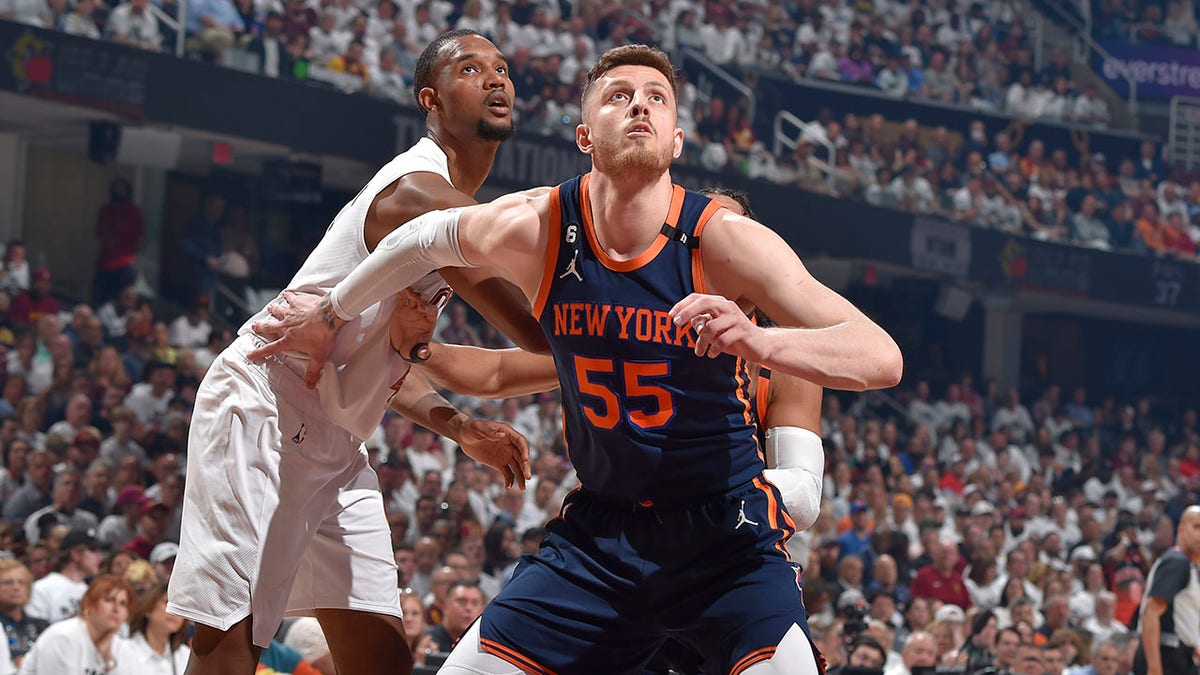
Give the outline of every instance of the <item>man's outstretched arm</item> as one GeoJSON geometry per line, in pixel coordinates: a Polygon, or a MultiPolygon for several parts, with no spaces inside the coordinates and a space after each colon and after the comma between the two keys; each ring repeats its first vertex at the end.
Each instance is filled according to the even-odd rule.
{"type": "Polygon", "coordinates": [[[431,357],[418,367],[434,384],[461,394],[488,399],[500,399],[550,391],[560,387],[553,357],[526,352],[520,349],[488,349],[468,346],[431,343],[431,357]]]}
{"type": "Polygon", "coordinates": [[[316,307],[283,317],[271,332],[281,336],[249,354],[251,360],[261,360],[272,355],[289,351],[307,356],[310,360],[305,376],[308,387],[315,387],[323,366],[333,348],[335,333],[342,325],[382,299],[398,293],[433,270],[445,267],[471,267],[502,262],[512,281],[528,298],[533,296],[539,283],[547,235],[540,226],[540,212],[531,202],[544,201],[545,189],[538,189],[527,193],[518,193],[478,206],[426,213],[384,237],[374,251],[329,293],[316,307]]]}

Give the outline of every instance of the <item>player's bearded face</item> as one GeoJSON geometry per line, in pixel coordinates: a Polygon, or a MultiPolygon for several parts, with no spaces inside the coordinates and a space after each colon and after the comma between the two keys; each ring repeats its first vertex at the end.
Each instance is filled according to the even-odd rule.
{"type": "Polygon", "coordinates": [[[590,139],[593,146],[593,160],[599,170],[615,175],[635,174],[649,178],[659,175],[668,169],[675,155],[676,111],[674,101],[665,83],[656,72],[634,67],[622,66],[613,70],[607,77],[610,82],[602,83],[588,104],[590,111],[585,116],[585,123],[590,129],[590,139]]]}

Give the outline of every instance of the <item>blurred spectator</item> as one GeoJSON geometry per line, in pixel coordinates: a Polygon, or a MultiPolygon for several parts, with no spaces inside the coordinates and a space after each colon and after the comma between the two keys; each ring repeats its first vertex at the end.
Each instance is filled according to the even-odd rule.
{"type": "Polygon", "coordinates": [[[336,675],[336,670],[330,650],[320,624],[315,617],[302,617],[295,620],[288,629],[283,640],[283,644],[296,650],[304,660],[308,663],[319,673],[323,675],[336,675]]]}
{"type": "Polygon", "coordinates": [[[36,323],[41,316],[57,314],[60,308],[59,303],[51,294],[52,282],[50,270],[43,268],[39,268],[32,271],[32,283],[31,288],[18,294],[13,298],[9,313],[13,321],[19,324],[29,324],[36,323]]]}
{"type": "Polygon", "coordinates": [[[329,70],[358,77],[365,81],[368,76],[367,67],[364,61],[365,43],[359,39],[352,40],[343,53],[332,57],[327,64],[329,70]]]}
{"type": "Polygon", "coordinates": [[[269,77],[277,78],[282,77],[293,77],[294,71],[291,56],[286,47],[286,37],[284,33],[284,20],[282,15],[274,10],[266,15],[263,31],[252,38],[246,47],[248,52],[257,56],[259,72],[269,77]]]}
{"type": "Polygon", "coordinates": [[[1108,106],[1104,99],[1097,97],[1096,84],[1089,82],[1084,85],[1082,93],[1075,99],[1072,114],[1073,119],[1080,124],[1088,124],[1099,127],[1106,127],[1111,118],[1108,106]]]}
{"type": "Polygon", "coordinates": [[[420,599],[416,594],[406,590],[401,595],[401,604],[406,639],[413,654],[414,664],[419,665],[426,665],[426,656],[436,649],[436,644],[431,636],[427,634],[424,618],[424,609],[420,599]]]}
{"type": "Polygon", "coordinates": [[[0,19],[5,19],[40,28],[55,28],[53,14],[46,0],[0,0],[0,19]]]}
{"type": "MultiPolygon", "coordinates": [[[[381,51],[378,66],[370,72],[368,78],[371,91],[376,95],[402,105],[411,106],[415,103],[409,82],[412,76],[411,71],[405,71],[398,65],[396,51],[386,49],[381,51]]],[[[395,25],[403,25],[401,22],[395,25]]]]}
{"type": "Polygon", "coordinates": [[[201,348],[208,342],[209,336],[213,329],[209,319],[209,301],[207,296],[197,296],[189,306],[187,312],[171,322],[169,329],[169,343],[173,346],[189,349],[201,348]]]}
{"type": "Polygon", "coordinates": [[[88,588],[86,580],[98,574],[103,555],[100,550],[100,544],[94,535],[94,531],[73,529],[60,542],[59,564],[57,570],[34,582],[30,600],[24,609],[29,616],[46,620],[52,624],[76,615],[81,600],[88,588]]]}
{"type": "Polygon", "coordinates": [[[96,235],[100,244],[96,267],[93,300],[96,304],[102,304],[115,297],[121,288],[135,284],[137,280],[136,257],[144,231],[141,210],[132,202],[130,182],[123,178],[116,178],[109,185],[110,200],[99,212],[96,227],[96,235]]]}
{"type": "Polygon", "coordinates": [[[459,636],[461,636],[482,612],[488,602],[478,584],[472,581],[458,580],[450,584],[447,594],[445,613],[442,622],[427,629],[426,634],[431,637],[436,647],[436,651],[448,653],[459,636]]]}
{"type": "Polygon", "coordinates": [[[86,594],[80,593],[80,614],[53,624],[43,632],[24,659],[21,672],[25,675],[61,675],[65,673],[106,673],[124,665],[128,656],[125,640],[118,635],[129,616],[129,605],[135,594],[124,580],[112,575],[100,575],[86,589],[86,594]]]}
{"type": "Polygon", "coordinates": [[[191,296],[210,293],[216,285],[216,272],[219,267],[220,245],[218,234],[218,228],[225,213],[226,201],[220,193],[212,193],[205,198],[200,209],[189,221],[185,229],[187,235],[181,240],[180,247],[185,256],[187,267],[183,272],[193,285],[191,296]]]}
{"type": "Polygon", "coordinates": [[[149,590],[131,598],[132,610],[129,615],[129,640],[119,659],[120,667],[132,673],[182,673],[186,670],[190,649],[185,643],[191,626],[184,618],[167,613],[167,585],[161,582],[149,590]]]}
{"type": "Polygon", "coordinates": [[[36,450],[28,455],[27,462],[28,466],[24,485],[13,494],[5,503],[3,513],[4,520],[17,526],[23,526],[25,521],[31,513],[52,503],[52,495],[53,473],[52,469],[53,459],[51,454],[43,450],[36,450]]]}
{"type": "Polygon", "coordinates": [[[0,559],[0,622],[3,626],[11,659],[19,663],[28,652],[41,634],[49,626],[49,622],[26,615],[24,609],[29,600],[34,577],[24,564],[13,558],[0,559]]]}
{"type": "Polygon", "coordinates": [[[105,29],[110,39],[119,43],[154,51],[161,51],[162,37],[157,17],[148,8],[149,0],[123,0],[109,15],[105,23],[105,29]]]}
{"type": "Polygon", "coordinates": [[[200,54],[207,59],[216,60],[221,53],[233,46],[237,35],[245,31],[246,27],[232,0],[195,0],[188,5],[186,17],[189,50],[200,54]]]}
{"type": "Polygon", "coordinates": [[[96,0],[77,0],[72,11],[63,18],[62,29],[65,33],[97,40],[101,38],[101,33],[95,22],[93,15],[96,4],[96,0]]]}
{"type": "Polygon", "coordinates": [[[26,541],[32,544],[38,542],[54,525],[66,525],[70,530],[85,531],[94,530],[98,524],[98,519],[91,512],[77,508],[82,495],[81,475],[75,469],[65,469],[56,475],[53,487],[51,504],[30,514],[24,524],[26,541]]]}

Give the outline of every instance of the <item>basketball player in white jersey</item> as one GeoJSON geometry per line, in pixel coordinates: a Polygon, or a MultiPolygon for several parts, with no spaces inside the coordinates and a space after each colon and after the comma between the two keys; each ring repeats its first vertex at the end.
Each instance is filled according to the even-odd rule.
{"type": "MultiPolygon", "coordinates": [[[[390,403],[415,421],[457,441],[469,455],[503,473],[507,484],[522,487],[529,474],[527,442],[507,425],[470,419],[436,396],[422,377],[406,378],[450,292],[441,276],[429,273],[402,294],[373,305],[343,330],[324,368],[312,367],[300,355],[282,354],[256,365],[245,354],[264,342],[251,327],[270,311],[266,308],[243,326],[236,341],[217,358],[199,389],[189,441],[189,461],[180,548],[170,586],[169,610],[198,624],[188,674],[250,675],[285,614],[318,617],[340,673],[410,673],[413,663],[405,642],[390,536],[377,479],[361,443],[376,429],[390,403]]],[[[427,116],[428,136],[387,164],[339,214],[282,295],[283,301],[325,293],[361,262],[396,227],[429,210],[474,203],[471,197],[487,176],[499,143],[512,135],[512,87],[504,58],[492,42],[472,32],[454,31],[437,38],[420,57],[413,82],[417,99],[427,116]]],[[[486,288],[487,273],[475,270],[453,279],[486,288]]],[[[520,340],[521,329],[490,312],[487,316],[520,340]]]]}

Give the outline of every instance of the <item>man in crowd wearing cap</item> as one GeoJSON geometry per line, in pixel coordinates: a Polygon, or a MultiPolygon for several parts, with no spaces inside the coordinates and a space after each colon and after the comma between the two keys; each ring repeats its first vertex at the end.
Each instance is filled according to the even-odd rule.
{"type": "Polygon", "coordinates": [[[174,542],[166,541],[158,544],[151,550],[148,560],[154,567],[154,569],[159,578],[165,580],[170,578],[179,549],[179,545],[174,542]]]}
{"type": "Polygon", "coordinates": [[[1139,616],[1141,632],[1141,643],[1136,654],[1133,668],[1135,675],[1193,675],[1197,673],[1196,654],[1200,649],[1200,537],[1200,505],[1193,504],[1183,511],[1176,534],[1176,546],[1162,555],[1155,563],[1151,570],[1139,616]]]}
{"type": "Polygon", "coordinates": [[[34,582],[29,602],[25,609],[27,615],[53,623],[75,615],[80,601],[87,589],[86,580],[98,574],[103,555],[100,549],[100,544],[92,530],[74,529],[69,532],[60,543],[58,570],[34,582]]]}
{"type": "Polygon", "coordinates": [[[141,518],[142,507],[149,500],[145,495],[142,487],[135,485],[126,485],[120,489],[114,504],[114,513],[105,517],[98,529],[98,538],[105,548],[112,551],[120,550],[138,535],[138,524],[141,518]]]}
{"type": "Polygon", "coordinates": [[[147,501],[141,505],[141,517],[138,524],[139,534],[123,546],[122,550],[133,552],[144,558],[148,558],[154,547],[161,542],[168,524],[170,509],[163,503],[151,501],[147,501]]]}
{"type": "Polygon", "coordinates": [[[82,494],[80,473],[72,467],[64,470],[55,477],[51,504],[34,512],[25,520],[24,529],[27,543],[37,543],[54,525],[63,524],[72,529],[91,530],[98,525],[95,515],[77,507],[82,494]]]}
{"type": "Polygon", "coordinates": [[[866,502],[861,500],[856,500],[851,503],[850,510],[850,528],[841,535],[838,540],[840,559],[849,556],[861,556],[870,551],[871,534],[874,529],[869,508],[866,502]]]}

